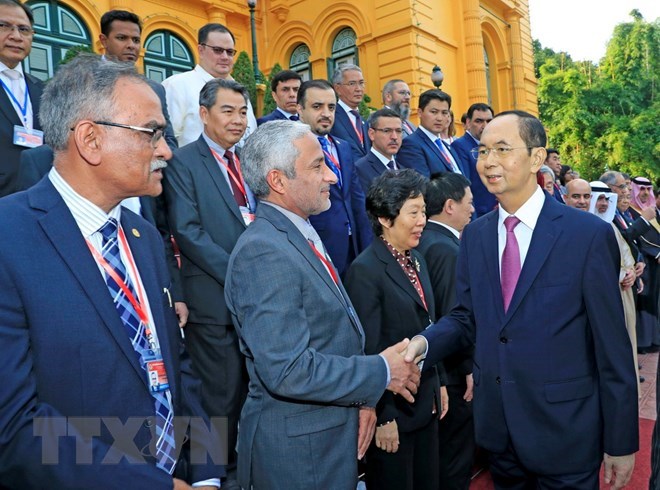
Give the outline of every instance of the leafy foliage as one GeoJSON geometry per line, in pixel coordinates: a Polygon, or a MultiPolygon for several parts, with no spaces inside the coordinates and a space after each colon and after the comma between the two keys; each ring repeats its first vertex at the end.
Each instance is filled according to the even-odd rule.
{"type": "Polygon", "coordinates": [[[59,62],[58,66],[64,65],[70,61],[74,58],[80,53],[94,53],[93,49],[87,45],[77,45],[69,48],[66,53],[62,60],[59,62]]]}
{"type": "Polygon", "coordinates": [[[272,68],[269,75],[268,79],[266,83],[266,87],[264,99],[264,107],[263,114],[268,114],[275,110],[277,105],[272,95],[271,87],[271,83],[276,74],[283,70],[280,64],[276,63],[272,68]]]}
{"type": "Polygon", "coordinates": [[[231,74],[233,78],[247,89],[253,109],[255,111],[257,106],[256,91],[256,83],[253,65],[247,52],[241,51],[235,63],[231,74]]]}
{"type": "Polygon", "coordinates": [[[534,40],[535,63],[538,79],[539,112],[549,135],[549,146],[558,148],[564,162],[573,166],[588,180],[597,179],[606,169],[616,169],[635,175],[643,175],[654,180],[660,179],[660,103],[658,97],[658,78],[660,74],[660,25],[658,20],[652,23],[646,22],[637,10],[631,12],[632,22],[619,24],[615,28],[604,57],[598,65],[585,61],[574,62],[566,53],[556,53],[534,40]]]}

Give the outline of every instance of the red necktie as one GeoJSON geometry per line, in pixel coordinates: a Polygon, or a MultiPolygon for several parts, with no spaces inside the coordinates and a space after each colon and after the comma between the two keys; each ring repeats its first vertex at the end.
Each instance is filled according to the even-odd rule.
{"type": "MultiPolygon", "coordinates": [[[[229,180],[231,185],[232,190],[235,200],[239,207],[242,206],[247,206],[246,198],[243,192],[239,187],[235,181],[230,176],[229,180]]],[[[228,167],[233,174],[236,178],[240,178],[240,174],[237,170],[234,157],[233,152],[227,150],[224,155],[224,157],[228,163],[228,167]]]]}

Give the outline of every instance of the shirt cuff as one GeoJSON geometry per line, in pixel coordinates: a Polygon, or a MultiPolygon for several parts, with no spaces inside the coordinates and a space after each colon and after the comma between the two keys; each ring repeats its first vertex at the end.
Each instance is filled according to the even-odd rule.
{"type": "Polygon", "coordinates": [[[213,478],[206,480],[202,481],[193,483],[192,486],[194,488],[206,486],[213,486],[217,488],[221,487],[220,479],[218,478],[213,478]]]}
{"type": "Polygon", "coordinates": [[[423,354],[422,359],[418,364],[420,371],[422,371],[424,363],[425,358],[427,357],[429,345],[428,346],[428,341],[425,337],[420,335],[416,335],[410,340],[421,339],[424,341],[425,346],[425,350],[423,354]]]}
{"type": "Polygon", "coordinates": [[[385,364],[386,369],[387,377],[385,388],[386,390],[389,385],[391,381],[391,375],[389,366],[385,358],[382,354],[379,354],[379,355],[385,364]]]}

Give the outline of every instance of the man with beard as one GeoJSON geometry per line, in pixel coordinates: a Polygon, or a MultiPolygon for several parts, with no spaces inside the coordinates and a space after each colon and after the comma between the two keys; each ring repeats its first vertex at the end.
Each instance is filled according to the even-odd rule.
{"type": "Polygon", "coordinates": [[[387,82],[384,86],[382,92],[382,96],[384,108],[392,109],[400,116],[402,121],[403,137],[404,138],[411,134],[418,128],[408,119],[410,114],[410,106],[411,92],[409,87],[406,82],[400,79],[394,79],[387,82]]]}
{"type": "MultiPolygon", "coordinates": [[[[355,167],[349,142],[329,134],[335,122],[335,111],[343,110],[337,108],[337,99],[331,85],[326,80],[311,80],[303,83],[298,93],[298,111],[301,122],[308,124],[321,145],[325,159],[325,163],[337,177],[337,181],[330,189],[330,209],[310,217],[310,221],[319,234],[336,268],[342,276],[354,258],[369,245],[373,237],[370,224],[366,215],[365,198],[355,167]]],[[[350,73],[357,74],[356,70],[349,70],[350,73]]]]}
{"type": "Polygon", "coordinates": [[[488,105],[484,103],[475,103],[470,106],[466,114],[465,127],[466,131],[464,135],[453,142],[451,146],[458,156],[462,163],[462,167],[466,170],[466,176],[471,180],[471,189],[474,201],[475,212],[478,217],[490,211],[496,206],[497,202],[495,196],[488,191],[480,179],[476,170],[476,158],[471,154],[471,150],[479,145],[479,141],[482,133],[487,124],[492,120],[494,113],[493,109],[488,105]]]}

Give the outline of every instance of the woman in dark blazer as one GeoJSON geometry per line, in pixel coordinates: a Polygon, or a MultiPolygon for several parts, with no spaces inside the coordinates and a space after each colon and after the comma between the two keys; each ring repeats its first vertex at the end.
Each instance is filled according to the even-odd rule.
{"type": "MultiPolygon", "coordinates": [[[[426,179],[413,170],[408,169],[398,172],[386,172],[375,180],[369,190],[366,201],[367,211],[376,239],[355,260],[348,271],[345,285],[366,334],[366,354],[375,354],[404,338],[411,338],[426,328],[435,319],[433,295],[426,265],[422,256],[412,249],[418,245],[426,220],[424,198],[426,179]]],[[[384,393],[376,408],[377,424],[375,437],[366,454],[366,482],[369,489],[421,490],[438,488],[438,416],[447,400],[440,401],[440,386],[437,372],[434,368],[423,373],[415,402],[411,404],[389,392],[384,393]]]]}

